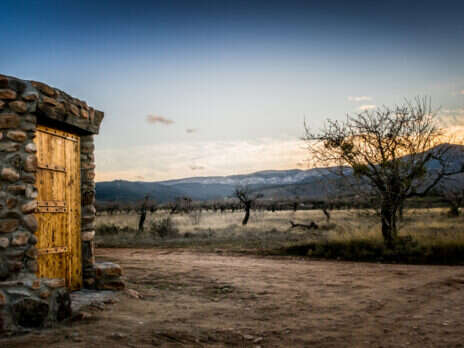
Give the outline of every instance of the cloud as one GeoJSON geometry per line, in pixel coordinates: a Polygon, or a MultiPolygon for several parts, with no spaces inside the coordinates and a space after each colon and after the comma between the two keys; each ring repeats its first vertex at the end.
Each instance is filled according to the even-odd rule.
{"type": "Polygon", "coordinates": [[[458,126],[464,126],[464,108],[457,108],[455,109],[444,109],[440,110],[438,117],[439,121],[441,127],[446,128],[450,128],[458,126]]]}
{"type": "Polygon", "coordinates": [[[190,169],[194,171],[197,170],[202,170],[206,168],[204,166],[192,165],[191,164],[190,169]]]}
{"type": "Polygon", "coordinates": [[[140,180],[144,180],[144,177],[139,175],[140,176],[135,176],[135,179],[140,180]]]}
{"type": "Polygon", "coordinates": [[[186,131],[186,133],[191,134],[191,133],[195,133],[199,130],[191,128],[187,128],[186,131]]]}
{"type": "Polygon", "coordinates": [[[460,95],[464,95],[464,89],[459,92],[460,95]]]}
{"type": "Polygon", "coordinates": [[[143,176],[145,181],[156,181],[188,177],[192,175],[192,170],[201,171],[202,175],[221,176],[248,173],[271,169],[294,169],[297,162],[304,162],[308,157],[307,147],[303,141],[293,138],[259,138],[251,141],[238,140],[232,141],[199,141],[169,142],[150,145],[123,147],[111,149],[96,149],[96,154],[98,165],[96,176],[96,181],[104,181],[117,179],[136,180],[138,176],[143,176]]]}
{"type": "Polygon", "coordinates": [[[170,119],[165,118],[165,117],[152,114],[149,115],[148,114],[146,119],[148,123],[154,123],[152,124],[159,123],[166,125],[169,125],[174,123],[174,121],[170,119]]]}
{"type": "Polygon", "coordinates": [[[365,101],[371,101],[372,99],[372,97],[366,96],[349,96],[348,99],[350,101],[358,102],[365,101]]]}
{"type": "Polygon", "coordinates": [[[372,109],[374,109],[378,106],[374,105],[361,105],[358,109],[362,111],[366,111],[372,109]]]}

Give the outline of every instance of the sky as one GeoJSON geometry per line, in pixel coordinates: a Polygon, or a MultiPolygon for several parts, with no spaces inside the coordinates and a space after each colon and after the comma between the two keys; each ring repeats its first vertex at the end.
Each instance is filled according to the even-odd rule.
{"type": "Polygon", "coordinates": [[[306,168],[308,154],[302,141],[304,120],[314,129],[321,128],[326,118],[343,119],[346,115],[383,105],[392,106],[417,96],[431,96],[433,105],[448,119],[448,126],[459,125],[464,116],[464,1],[292,1],[241,1],[133,1],[2,0],[0,7],[0,73],[25,79],[41,81],[64,91],[105,112],[100,134],[96,138],[97,181],[120,179],[140,181],[154,181],[196,176],[244,174],[260,170],[306,168]]]}

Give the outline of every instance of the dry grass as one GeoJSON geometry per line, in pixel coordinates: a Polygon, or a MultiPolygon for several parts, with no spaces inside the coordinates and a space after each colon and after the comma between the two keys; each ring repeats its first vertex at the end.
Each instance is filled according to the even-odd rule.
{"type": "MultiPolygon", "coordinates": [[[[265,248],[283,246],[298,242],[323,241],[348,242],[354,240],[362,240],[382,243],[379,220],[373,211],[361,210],[345,210],[333,211],[331,221],[328,225],[321,211],[315,210],[296,211],[288,211],[253,211],[248,226],[241,226],[242,212],[209,212],[170,215],[171,219],[177,233],[163,238],[157,238],[156,234],[150,233],[150,227],[153,222],[160,221],[168,216],[167,211],[156,212],[147,216],[145,227],[145,232],[136,239],[134,239],[138,218],[137,214],[105,215],[97,217],[97,229],[101,230],[110,224],[118,227],[117,231],[99,233],[97,243],[109,246],[150,245],[204,245],[220,247],[231,243],[241,248],[265,248]],[[299,223],[307,223],[314,220],[321,229],[308,231],[300,228],[290,228],[290,220],[299,223]]],[[[464,246],[464,217],[454,218],[448,217],[444,208],[409,210],[400,226],[400,236],[410,236],[422,245],[439,245],[451,243],[464,246]]]]}

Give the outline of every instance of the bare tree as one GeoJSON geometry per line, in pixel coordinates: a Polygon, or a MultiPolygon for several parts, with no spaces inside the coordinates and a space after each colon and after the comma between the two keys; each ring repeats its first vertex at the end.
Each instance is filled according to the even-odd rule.
{"type": "Polygon", "coordinates": [[[246,225],[248,222],[250,215],[250,211],[252,207],[256,202],[257,199],[262,197],[262,195],[258,194],[252,194],[248,186],[245,186],[241,187],[237,187],[235,191],[235,195],[239,200],[245,211],[245,215],[243,220],[242,221],[242,225],[246,225]]]}
{"type": "Polygon", "coordinates": [[[134,237],[137,238],[144,230],[144,225],[146,217],[149,201],[149,195],[146,195],[144,199],[142,204],[141,204],[139,212],[140,214],[139,218],[138,229],[134,237]]]}
{"type": "Polygon", "coordinates": [[[463,175],[457,175],[457,176],[443,181],[437,189],[438,193],[449,206],[449,210],[448,214],[452,217],[456,217],[460,216],[460,208],[464,203],[464,179],[463,175]]]}
{"type": "Polygon", "coordinates": [[[380,213],[383,239],[388,247],[392,247],[397,239],[397,220],[398,210],[407,198],[417,196],[425,196],[444,178],[464,171],[464,165],[449,160],[454,151],[462,150],[448,143],[444,133],[439,127],[436,113],[432,111],[430,100],[425,98],[417,98],[414,102],[406,101],[404,105],[396,106],[392,108],[384,107],[359,113],[353,116],[348,115],[344,122],[328,120],[324,128],[319,133],[312,133],[305,122],[305,139],[313,162],[319,165],[330,166],[337,175],[358,179],[361,187],[365,187],[366,195],[376,194],[380,199],[380,213]]]}

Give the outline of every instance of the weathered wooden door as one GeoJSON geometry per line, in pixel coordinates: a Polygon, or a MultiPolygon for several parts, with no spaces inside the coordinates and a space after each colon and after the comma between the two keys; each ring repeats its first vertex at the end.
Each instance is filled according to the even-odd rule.
{"type": "Polygon", "coordinates": [[[36,184],[38,191],[38,204],[36,212],[39,227],[36,233],[38,240],[37,247],[39,252],[38,263],[38,277],[61,278],[65,279],[67,287],[73,290],[81,288],[82,284],[82,274],[80,224],[81,205],[80,188],[80,152],[79,137],[70,133],[38,125],[35,141],[37,147],[38,167],[36,179],[36,184]]]}

